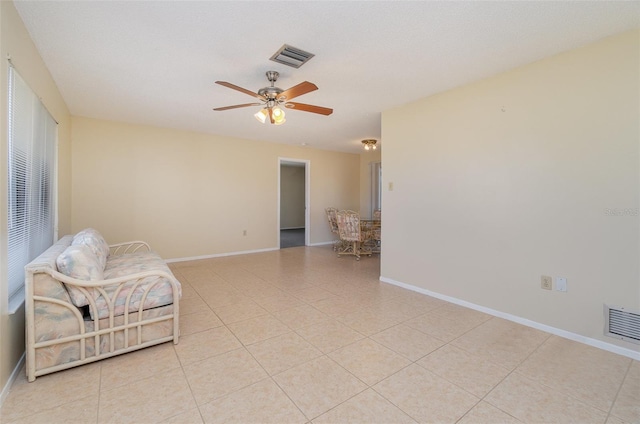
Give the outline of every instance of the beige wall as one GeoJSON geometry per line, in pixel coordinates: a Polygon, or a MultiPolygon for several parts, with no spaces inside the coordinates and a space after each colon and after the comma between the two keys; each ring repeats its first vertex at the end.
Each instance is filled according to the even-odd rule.
{"type": "Polygon", "coordinates": [[[640,34],[637,30],[534,63],[518,69],[383,113],[384,183],[394,182],[394,191],[386,190],[382,200],[385,219],[381,276],[583,336],[637,351],[639,346],[603,336],[603,302],[640,311],[639,240],[639,129],[640,34]],[[540,289],[542,274],[568,278],[568,293],[540,289]],[[607,210],[620,210],[623,216],[611,216],[607,210]]]}
{"type": "Polygon", "coordinates": [[[375,151],[363,151],[360,155],[360,214],[362,217],[371,218],[372,216],[371,206],[372,192],[372,188],[371,167],[373,163],[381,162],[381,147],[379,146],[375,151]]]}
{"type": "Polygon", "coordinates": [[[305,228],[305,168],[302,166],[296,166],[282,165],[280,175],[280,229],[305,228]]]}
{"type": "Polygon", "coordinates": [[[0,131],[0,184],[3,194],[0,199],[0,389],[5,386],[24,351],[24,306],[13,314],[9,314],[7,302],[7,277],[6,273],[7,255],[6,251],[7,239],[7,200],[6,196],[7,178],[7,131],[5,126],[7,121],[7,89],[8,65],[5,59],[8,55],[17,71],[41,99],[43,103],[58,123],[58,173],[57,177],[58,191],[58,223],[61,233],[68,232],[71,226],[71,192],[70,188],[71,174],[70,119],[69,112],[55,84],[27,32],[12,2],[3,0],[0,4],[0,56],[2,58],[0,70],[0,122],[2,127],[0,131]]]}
{"type": "Polygon", "coordinates": [[[73,117],[73,231],[92,226],[102,232],[109,243],[135,239],[145,240],[165,258],[172,259],[276,248],[278,244],[277,198],[279,158],[310,160],[310,244],[332,241],[324,211],[325,206],[341,203],[354,208],[359,207],[359,155],[325,151],[299,147],[121,123],[73,117]]]}

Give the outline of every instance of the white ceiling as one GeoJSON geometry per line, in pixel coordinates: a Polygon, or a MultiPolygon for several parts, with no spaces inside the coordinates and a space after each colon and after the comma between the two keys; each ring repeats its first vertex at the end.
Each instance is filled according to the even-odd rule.
{"type": "Polygon", "coordinates": [[[382,111],[625,31],[640,27],[640,2],[583,2],[501,1],[497,2],[311,1],[281,2],[255,1],[15,1],[16,7],[73,115],[136,123],[245,138],[359,153],[361,138],[381,138],[380,120],[382,111]],[[286,89],[305,80],[315,83],[320,89],[294,100],[335,109],[331,117],[287,109],[287,122],[281,126],[258,123],[251,115],[260,109],[256,107],[216,112],[212,108],[256,101],[248,95],[214,84],[216,80],[227,81],[253,91],[268,85],[265,74],[268,69],[281,72],[276,86],[286,89]],[[285,43],[317,55],[297,70],[268,60],[285,43]]]}

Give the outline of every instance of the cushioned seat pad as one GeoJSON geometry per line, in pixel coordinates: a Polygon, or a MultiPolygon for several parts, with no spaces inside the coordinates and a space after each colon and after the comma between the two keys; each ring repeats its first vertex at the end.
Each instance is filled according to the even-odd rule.
{"type": "MultiPolygon", "coordinates": [[[[161,257],[154,252],[141,252],[115,256],[109,256],[104,271],[104,279],[108,279],[126,276],[147,271],[163,271],[173,276],[169,268],[161,257]]],[[[135,288],[131,297],[128,311],[133,312],[138,310],[143,295],[147,288],[151,288],[144,302],[143,309],[148,309],[166,305],[173,303],[173,293],[171,283],[166,277],[145,277],[135,288]]],[[[115,309],[114,316],[123,315],[125,310],[125,304],[127,297],[138,280],[133,280],[126,283],[117,295],[115,302],[115,309]]],[[[109,317],[109,302],[96,290],[96,303],[99,318],[109,317]]],[[[108,298],[112,299],[118,287],[117,285],[105,286],[108,298]]],[[[178,281],[178,292],[181,297],[181,287],[178,281]]],[[[94,317],[94,311],[91,311],[91,316],[94,317]]]]}

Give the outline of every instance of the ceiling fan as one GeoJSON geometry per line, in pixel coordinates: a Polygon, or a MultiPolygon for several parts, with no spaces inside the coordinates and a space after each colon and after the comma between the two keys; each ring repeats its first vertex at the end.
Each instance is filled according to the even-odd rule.
{"type": "Polygon", "coordinates": [[[239,91],[261,100],[261,103],[251,103],[215,108],[212,110],[221,111],[252,106],[264,106],[261,110],[254,115],[260,122],[265,123],[268,119],[271,124],[279,125],[285,122],[285,112],[279,107],[283,104],[285,108],[320,114],[328,116],[333,113],[333,109],[312,105],[302,103],[292,102],[290,100],[318,89],[315,84],[305,81],[286,90],[274,86],[275,81],[279,78],[279,73],[275,71],[267,71],[266,76],[271,85],[267,87],[262,88],[256,93],[225,81],[216,81],[217,84],[239,91]]]}

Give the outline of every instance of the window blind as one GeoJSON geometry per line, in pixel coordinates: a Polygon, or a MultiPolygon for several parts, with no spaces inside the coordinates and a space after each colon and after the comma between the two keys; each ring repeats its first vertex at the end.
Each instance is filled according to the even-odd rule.
{"type": "Polygon", "coordinates": [[[24,296],[24,266],[53,244],[55,220],[54,201],[54,179],[57,124],[34,93],[12,66],[9,66],[8,109],[8,287],[9,299],[24,296]]]}

